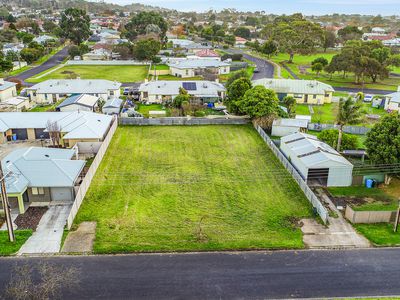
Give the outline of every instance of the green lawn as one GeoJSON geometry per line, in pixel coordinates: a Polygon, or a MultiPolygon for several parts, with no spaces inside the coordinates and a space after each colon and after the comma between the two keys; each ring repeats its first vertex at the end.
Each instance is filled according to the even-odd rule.
{"type": "Polygon", "coordinates": [[[0,256],[3,256],[15,254],[26,241],[32,234],[32,230],[16,230],[15,233],[16,242],[14,243],[9,242],[8,236],[8,232],[6,231],[0,231],[0,256]]]}
{"type": "MultiPolygon", "coordinates": [[[[324,72],[323,72],[318,76],[311,69],[311,62],[318,57],[324,57],[329,61],[339,52],[333,51],[321,52],[310,55],[295,55],[292,63],[288,63],[289,58],[289,54],[284,53],[280,53],[277,55],[271,57],[270,60],[278,64],[284,63],[295,74],[302,79],[317,80],[324,82],[333,86],[343,87],[358,88],[361,90],[363,86],[355,83],[354,75],[350,73],[344,79],[342,74],[336,73],[332,76],[324,72]]],[[[396,91],[398,86],[400,85],[400,78],[396,77],[390,77],[390,78],[374,83],[367,77],[363,88],[390,90],[396,91]]],[[[292,78],[288,71],[282,67],[282,78],[292,78]]],[[[399,71],[396,67],[393,72],[399,71]]]]}
{"type": "Polygon", "coordinates": [[[116,66],[102,65],[67,65],[50,73],[40,78],[36,78],[50,71],[48,70],[28,79],[26,81],[35,83],[36,82],[41,82],[50,79],[65,79],[74,78],[78,76],[82,79],[102,79],[115,80],[121,82],[137,82],[142,81],[146,78],[148,70],[148,66],[132,66],[120,65],[116,66]]]}
{"type": "Polygon", "coordinates": [[[164,64],[157,64],[156,66],[156,70],[169,70],[169,66],[164,64]]]}
{"type": "Polygon", "coordinates": [[[355,228],[376,246],[400,246],[400,228],[396,234],[393,230],[393,224],[385,223],[377,223],[373,224],[352,224],[355,228]]]}
{"type": "Polygon", "coordinates": [[[171,80],[188,81],[198,80],[202,80],[204,79],[200,76],[191,77],[183,78],[178,77],[171,75],[159,75],[158,78],[158,80],[171,80]]]}
{"type": "Polygon", "coordinates": [[[154,251],[193,251],[230,249],[303,248],[302,233],[295,224],[298,219],[312,216],[311,207],[299,188],[251,125],[233,126],[120,126],[114,136],[110,146],[97,172],[75,221],[75,226],[83,221],[97,221],[95,253],[112,253],[154,251]]]}
{"type": "Polygon", "coordinates": [[[397,198],[393,196],[386,193],[383,189],[379,188],[373,188],[369,189],[363,186],[354,186],[350,187],[333,187],[327,188],[333,197],[344,197],[349,198],[349,201],[352,202],[351,206],[354,210],[361,211],[366,211],[370,210],[377,211],[391,211],[396,210],[398,206],[398,202],[397,198]],[[358,203],[358,201],[352,201],[352,198],[364,199],[363,203],[358,203]]]}
{"type": "MultiPolygon", "coordinates": [[[[151,104],[149,105],[141,104],[139,102],[138,107],[136,110],[140,113],[145,117],[148,118],[149,116],[149,111],[159,111],[164,110],[166,109],[162,107],[164,106],[160,104],[151,104]]],[[[167,109],[166,111],[166,116],[170,115],[169,114],[169,112],[167,109]]]]}
{"type": "Polygon", "coordinates": [[[47,105],[38,105],[28,111],[33,112],[42,112],[51,111],[55,111],[55,109],[58,105],[64,101],[64,99],[62,99],[53,104],[47,105]]]}

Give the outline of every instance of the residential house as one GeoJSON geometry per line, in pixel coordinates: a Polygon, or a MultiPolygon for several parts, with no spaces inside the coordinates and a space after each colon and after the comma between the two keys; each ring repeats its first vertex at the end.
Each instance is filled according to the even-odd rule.
{"type": "Polygon", "coordinates": [[[313,104],[320,105],[332,102],[332,99],[334,90],[331,85],[314,80],[305,80],[283,79],[276,79],[265,78],[253,81],[254,86],[258,85],[262,85],[268,89],[272,89],[277,93],[279,100],[283,100],[284,97],[289,96],[293,96],[298,104],[313,104]]]}
{"type": "Polygon", "coordinates": [[[391,112],[395,111],[400,113],[400,87],[399,85],[398,91],[387,95],[385,96],[384,107],[385,110],[391,112]]]}
{"type": "Polygon", "coordinates": [[[106,101],[102,108],[102,112],[105,114],[109,115],[118,114],[120,113],[121,107],[123,103],[123,100],[119,98],[113,98],[106,101]]]}
{"type": "Polygon", "coordinates": [[[33,41],[37,42],[38,43],[43,45],[44,44],[48,41],[52,41],[56,40],[56,38],[46,35],[41,35],[39,36],[34,38],[33,41]]]}
{"type": "Polygon", "coordinates": [[[22,111],[31,107],[30,103],[29,98],[20,96],[16,96],[0,102],[0,111],[13,111],[18,112],[22,111]]]}
{"type": "Polygon", "coordinates": [[[60,142],[61,146],[69,148],[74,146],[78,142],[99,142],[103,141],[108,132],[113,120],[112,116],[84,111],[74,111],[70,112],[0,112],[0,143],[5,143],[12,140],[38,140],[51,138],[47,129],[50,123],[58,127],[61,137],[60,142]]]}
{"type": "Polygon", "coordinates": [[[235,37],[235,47],[243,48],[247,42],[247,40],[241,37],[235,37]]]}
{"type": "Polygon", "coordinates": [[[276,119],[273,121],[271,135],[280,137],[292,134],[298,132],[306,132],[308,127],[308,121],[303,119],[302,119],[301,119],[279,118],[281,119],[276,119]]]}
{"type": "Polygon", "coordinates": [[[203,75],[208,72],[209,73],[217,75],[226,74],[230,73],[230,64],[216,60],[208,59],[188,59],[184,60],[179,60],[168,63],[170,70],[171,75],[182,78],[193,77],[203,75]]]}
{"type": "Polygon", "coordinates": [[[88,111],[95,112],[97,109],[100,98],[96,96],[85,94],[76,94],[78,95],[73,95],[67,98],[60,104],[56,107],[56,111],[88,111]]]}
{"type": "Polygon", "coordinates": [[[120,91],[121,83],[118,82],[100,79],[52,79],[44,81],[26,89],[28,95],[31,100],[37,103],[55,103],[65,97],[75,94],[87,94],[99,97],[105,100],[109,98],[120,97],[120,91]]]}
{"type": "Polygon", "coordinates": [[[72,203],[75,197],[75,188],[79,183],[82,171],[85,165],[85,161],[79,160],[72,160],[75,156],[75,150],[37,147],[30,147],[16,149],[2,159],[2,164],[5,177],[5,186],[10,205],[12,209],[18,209],[19,213],[23,214],[29,206],[47,206],[51,203],[63,203],[68,202],[72,203]]]}
{"type": "Polygon", "coordinates": [[[281,138],[280,149],[285,156],[297,170],[304,180],[311,184],[316,184],[326,186],[335,186],[340,187],[351,186],[352,182],[352,175],[353,165],[330,146],[319,140],[315,136],[304,133],[299,132],[285,136],[281,138]]]}
{"type": "Polygon", "coordinates": [[[8,55],[6,54],[10,51],[18,53],[24,48],[24,44],[20,43],[4,43],[3,46],[2,51],[4,55],[8,55]]]}
{"type": "Polygon", "coordinates": [[[140,85],[139,89],[141,100],[151,103],[161,103],[171,101],[178,95],[180,88],[185,89],[191,97],[191,101],[197,103],[201,103],[216,102],[224,99],[226,91],[225,87],[221,84],[217,82],[207,81],[149,81],[151,82],[146,82],[140,85]]]}
{"type": "Polygon", "coordinates": [[[112,55],[112,51],[102,48],[104,49],[95,49],[89,52],[82,55],[82,60],[89,61],[87,60],[93,61],[108,60],[110,59],[112,55]]]}
{"type": "Polygon", "coordinates": [[[221,60],[221,58],[219,54],[213,50],[211,49],[204,49],[195,53],[195,56],[202,59],[210,59],[221,60]]]}
{"type": "Polygon", "coordinates": [[[5,79],[0,79],[0,102],[2,102],[13,97],[15,97],[17,96],[16,83],[8,81],[3,80],[5,79]]]}

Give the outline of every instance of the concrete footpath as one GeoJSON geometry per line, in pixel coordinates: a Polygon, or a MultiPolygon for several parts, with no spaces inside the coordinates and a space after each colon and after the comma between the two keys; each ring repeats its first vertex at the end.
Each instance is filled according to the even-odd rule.
{"type": "Polygon", "coordinates": [[[60,250],[61,242],[65,225],[72,206],[72,204],[62,204],[60,205],[54,205],[50,206],[40,221],[36,230],[32,235],[20,249],[17,254],[19,255],[30,254],[43,254],[58,253],[60,250]]]}
{"type": "Polygon", "coordinates": [[[91,253],[93,249],[93,245],[95,237],[96,229],[96,222],[82,222],[76,231],[71,231],[65,240],[63,247],[61,251],[63,253],[80,253],[84,254],[91,253]]]}

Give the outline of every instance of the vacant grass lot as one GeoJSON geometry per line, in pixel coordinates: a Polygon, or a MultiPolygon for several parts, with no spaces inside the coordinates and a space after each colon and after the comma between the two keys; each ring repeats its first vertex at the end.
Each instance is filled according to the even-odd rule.
{"type": "Polygon", "coordinates": [[[104,65],[67,65],[50,73],[42,77],[38,78],[40,76],[50,71],[46,69],[46,71],[26,80],[26,81],[35,83],[36,82],[41,82],[50,79],[69,79],[79,77],[82,79],[100,79],[115,80],[121,82],[137,82],[142,81],[146,78],[148,70],[148,66],[132,66],[120,65],[116,66],[104,65]]]}
{"type": "Polygon", "coordinates": [[[145,251],[180,251],[273,248],[303,248],[301,231],[296,225],[298,219],[311,216],[311,207],[298,187],[251,126],[226,126],[137,126],[119,127],[93,181],[75,221],[76,225],[83,221],[98,221],[94,251],[98,253],[107,253],[145,251]]]}

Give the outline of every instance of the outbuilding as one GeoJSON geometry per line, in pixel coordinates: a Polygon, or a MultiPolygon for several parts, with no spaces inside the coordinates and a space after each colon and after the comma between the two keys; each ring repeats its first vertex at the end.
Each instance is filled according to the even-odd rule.
{"type": "Polygon", "coordinates": [[[58,111],[78,111],[76,110],[84,111],[88,111],[95,112],[98,106],[98,101],[99,103],[100,98],[96,96],[85,94],[77,94],[71,96],[67,98],[60,104],[56,107],[57,112],[58,111]]]}
{"type": "Polygon", "coordinates": [[[103,105],[102,110],[103,113],[109,115],[115,114],[119,114],[120,112],[123,101],[123,100],[118,98],[114,98],[106,101],[107,102],[103,105]]]}
{"type": "Polygon", "coordinates": [[[281,151],[296,169],[307,183],[317,184],[324,186],[333,186],[340,187],[351,186],[352,182],[352,175],[353,165],[330,146],[317,139],[315,136],[298,132],[293,134],[282,137],[281,140],[280,147],[281,151]]]}
{"type": "Polygon", "coordinates": [[[308,120],[298,119],[280,118],[282,119],[277,119],[273,121],[271,135],[274,136],[282,137],[288,135],[298,132],[306,132],[307,130],[308,124],[308,120]]]}

